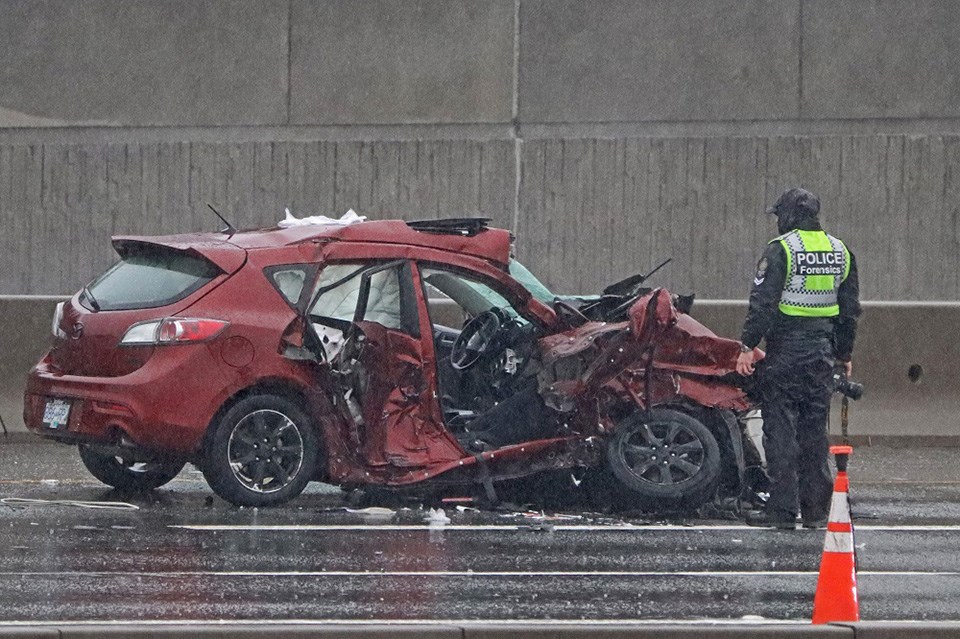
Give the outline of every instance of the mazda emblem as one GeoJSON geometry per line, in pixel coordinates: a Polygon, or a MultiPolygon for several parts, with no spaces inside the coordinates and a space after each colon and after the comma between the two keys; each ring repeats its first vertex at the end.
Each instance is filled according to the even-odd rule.
{"type": "Polygon", "coordinates": [[[72,339],[78,339],[83,336],[84,327],[81,322],[75,322],[72,327],[72,336],[71,334],[72,339]]]}

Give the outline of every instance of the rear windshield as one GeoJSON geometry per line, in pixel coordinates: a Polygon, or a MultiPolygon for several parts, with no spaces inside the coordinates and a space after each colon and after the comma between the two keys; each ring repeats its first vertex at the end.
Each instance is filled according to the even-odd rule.
{"type": "Polygon", "coordinates": [[[202,258],[162,247],[151,246],[127,250],[119,261],[85,289],[80,298],[80,302],[92,310],[122,310],[158,307],[176,302],[205,285],[221,272],[216,266],[202,258]]]}

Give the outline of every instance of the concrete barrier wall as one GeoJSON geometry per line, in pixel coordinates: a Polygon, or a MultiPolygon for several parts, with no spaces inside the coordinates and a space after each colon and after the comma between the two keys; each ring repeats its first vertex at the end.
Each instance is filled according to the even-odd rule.
{"type": "Polygon", "coordinates": [[[510,226],[513,219],[515,159],[512,142],[500,140],[427,140],[406,142],[375,141],[210,143],[206,142],[132,142],[26,146],[0,144],[0,274],[0,293],[69,293],[88,282],[117,259],[108,240],[112,234],[161,234],[221,229],[223,225],[205,205],[210,202],[238,228],[272,226],[283,217],[286,206],[299,216],[324,214],[338,217],[350,208],[370,217],[404,217],[408,219],[485,214],[501,226],[510,226]]]}
{"type": "Polygon", "coordinates": [[[0,126],[17,127],[99,125],[112,126],[278,124],[287,120],[289,7],[287,0],[166,0],[157,3],[150,0],[6,0],[0,7],[0,126]]]}
{"type": "Polygon", "coordinates": [[[953,63],[960,55],[960,14],[951,0],[844,0],[803,0],[800,106],[802,116],[813,118],[931,118],[960,116],[960,81],[952,71],[953,63]]]}
{"type": "Polygon", "coordinates": [[[524,142],[520,210],[516,226],[519,256],[554,290],[568,292],[595,291],[630,274],[645,271],[671,256],[674,261],[657,275],[656,283],[706,298],[736,299],[748,296],[757,261],[767,242],[777,234],[775,220],[762,212],[789,185],[808,184],[821,195],[823,226],[846,241],[858,258],[862,296],[866,299],[899,300],[960,300],[960,230],[957,203],[960,199],[960,137],[876,135],[870,136],[707,138],[544,139],[524,142]]]}
{"type": "Polygon", "coordinates": [[[797,57],[800,29],[797,3],[756,0],[726,0],[711,2],[696,0],[607,0],[598,11],[597,3],[578,0],[537,0],[521,2],[520,81],[520,116],[524,122],[619,122],[669,120],[697,120],[701,121],[797,118],[797,57]]]}
{"type": "MultiPolygon", "coordinates": [[[[851,406],[850,434],[861,441],[871,439],[879,443],[923,439],[928,443],[957,444],[960,440],[960,397],[957,372],[960,368],[960,344],[951,331],[943,328],[960,325],[960,304],[889,304],[867,303],[863,316],[854,356],[854,378],[867,386],[864,398],[851,406]]],[[[50,322],[57,298],[0,296],[0,414],[9,431],[22,432],[22,395],[27,373],[52,342],[50,322]]],[[[702,301],[695,304],[693,315],[720,335],[737,339],[746,310],[745,304],[736,302],[702,301]]],[[[832,421],[832,434],[840,435],[839,415],[835,409],[832,421]]]]}
{"type": "Polygon", "coordinates": [[[25,432],[22,419],[23,395],[27,373],[52,344],[52,318],[56,303],[62,299],[58,297],[0,296],[0,417],[8,432],[25,432]]]}
{"type": "Polygon", "coordinates": [[[960,117],[960,84],[952,70],[960,48],[960,17],[951,0],[695,0],[347,0],[8,0],[0,6],[0,127],[141,126],[512,122],[517,116],[519,123],[702,122],[910,118],[930,120],[960,117]]]}
{"type": "Polygon", "coordinates": [[[541,139],[518,143],[510,140],[207,142],[136,142],[21,145],[0,145],[0,293],[65,294],[88,282],[115,260],[109,241],[111,234],[156,234],[218,229],[223,225],[205,206],[210,201],[237,227],[273,225],[289,206],[296,215],[339,215],[351,208],[372,218],[486,216],[518,233],[517,256],[559,293],[590,292],[672,257],[675,261],[657,275],[657,284],[711,298],[734,299],[747,296],[758,257],[776,231],[774,220],[761,212],[788,184],[815,184],[822,198],[825,227],[845,240],[858,257],[864,299],[921,300],[960,299],[960,136],[875,135],[818,137],[541,139]]]}
{"type": "Polygon", "coordinates": [[[960,84],[951,68],[960,51],[960,16],[952,0],[727,0],[708,2],[697,0],[606,0],[600,3],[577,0],[521,0],[520,113],[524,122],[751,121],[821,120],[867,118],[954,118],[960,115],[960,84]]]}
{"type": "Polygon", "coordinates": [[[512,116],[514,1],[426,0],[201,0],[9,0],[0,5],[0,127],[85,126],[194,126],[427,122],[509,122],[512,116]]]}
{"type": "MultiPolygon", "coordinates": [[[[955,445],[960,443],[960,389],[960,346],[951,328],[960,324],[960,304],[935,303],[917,304],[866,302],[861,318],[853,358],[853,380],[865,384],[864,398],[850,404],[849,434],[859,441],[873,441],[887,443],[909,442],[923,437],[928,444],[942,443],[955,445]]],[[[720,335],[738,338],[746,312],[746,302],[696,302],[692,314],[720,335]]],[[[831,433],[840,436],[839,400],[835,400],[831,421],[831,433]]]]}
{"type": "Polygon", "coordinates": [[[514,0],[417,0],[413,1],[297,0],[291,3],[290,122],[294,124],[316,124],[467,123],[509,122],[512,117],[513,76],[514,0]]]}
{"type": "Polygon", "coordinates": [[[350,207],[370,217],[486,216],[518,232],[520,256],[558,292],[590,291],[670,255],[676,258],[659,282],[708,298],[745,297],[755,259],[774,229],[759,213],[786,186],[802,183],[821,193],[827,225],[858,251],[866,299],[960,300],[960,83],[953,72],[960,42],[960,16],[951,0],[603,0],[163,0],[7,0],[0,10],[0,294],[61,294],[74,290],[111,262],[111,233],[155,233],[217,228],[204,203],[213,202],[238,226],[270,224],[289,206],[296,212],[338,214],[350,207]]]}

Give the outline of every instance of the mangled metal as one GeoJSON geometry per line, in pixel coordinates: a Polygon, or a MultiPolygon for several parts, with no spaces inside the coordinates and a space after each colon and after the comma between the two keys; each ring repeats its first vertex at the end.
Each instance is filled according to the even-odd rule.
{"type": "Polygon", "coordinates": [[[310,478],[350,487],[376,486],[433,495],[451,490],[495,501],[499,483],[548,471],[576,471],[584,488],[617,491],[616,502],[652,509],[695,507],[719,491],[737,494],[751,457],[741,431],[751,403],[733,370],[740,343],[718,337],[687,314],[692,300],[642,286],[650,274],[629,277],[594,296],[557,297],[510,256],[511,234],[477,219],[418,222],[387,221],[297,225],[277,229],[117,240],[118,252],[141,246],[210,261],[216,272],[173,302],[117,313],[87,308],[82,293],[66,304],[56,330],[84,322],[89,335],[82,339],[58,337],[54,348],[34,370],[27,391],[25,422],[44,436],[90,447],[129,441],[145,460],[159,453],[178,462],[195,460],[216,492],[237,504],[270,506],[294,498],[310,478]],[[117,349],[118,338],[128,327],[182,315],[228,321],[229,331],[194,344],[117,349]],[[277,413],[299,436],[286,441],[254,441],[249,417],[277,413]],[[41,423],[49,398],[69,398],[71,423],[55,430],[41,423]],[[87,377],[80,361],[117,362],[115,378],[87,377]],[[162,402],[170,396],[191,397],[191,404],[162,402]],[[125,406],[123,413],[97,407],[125,406]],[[439,303],[456,313],[437,313],[439,303]]]}

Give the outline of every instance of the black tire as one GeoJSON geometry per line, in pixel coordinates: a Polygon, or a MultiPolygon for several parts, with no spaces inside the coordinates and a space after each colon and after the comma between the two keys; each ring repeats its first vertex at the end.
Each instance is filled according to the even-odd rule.
{"type": "Polygon", "coordinates": [[[285,398],[272,395],[251,395],[237,402],[212,426],[213,431],[208,443],[202,469],[205,478],[216,494],[235,505],[256,507],[279,505],[297,497],[313,477],[319,455],[319,441],[311,420],[297,404],[285,398]]]}
{"type": "Polygon", "coordinates": [[[638,412],[619,423],[607,446],[607,462],[610,470],[628,497],[632,498],[636,505],[644,510],[657,511],[691,510],[700,506],[715,493],[720,474],[720,451],[715,437],[707,427],[689,415],[669,409],[653,409],[648,413],[638,412]]]}
{"type": "Polygon", "coordinates": [[[177,460],[140,462],[111,455],[81,443],[78,447],[81,460],[90,473],[100,481],[120,491],[131,493],[147,492],[164,485],[176,477],[185,465],[185,460],[177,460]]]}

